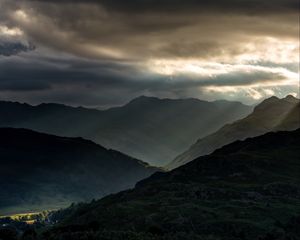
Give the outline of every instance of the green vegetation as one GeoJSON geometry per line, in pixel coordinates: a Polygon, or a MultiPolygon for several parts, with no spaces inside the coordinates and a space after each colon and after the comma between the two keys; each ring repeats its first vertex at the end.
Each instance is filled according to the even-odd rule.
{"type": "Polygon", "coordinates": [[[35,212],[25,213],[15,214],[7,216],[0,216],[0,220],[6,219],[8,218],[12,220],[12,221],[23,222],[24,222],[28,224],[32,224],[36,222],[44,222],[48,217],[51,212],[53,212],[54,211],[50,211],[44,210],[46,211],[39,212],[35,212]]]}
{"type": "Polygon", "coordinates": [[[16,215],[6,216],[0,217],[0,240],[36,240],[38,237],[38,232],[43,228],[50,224],[50,217],[53,211],[44,211],[42,212],[30,213],[14,214],[16,215]]]}

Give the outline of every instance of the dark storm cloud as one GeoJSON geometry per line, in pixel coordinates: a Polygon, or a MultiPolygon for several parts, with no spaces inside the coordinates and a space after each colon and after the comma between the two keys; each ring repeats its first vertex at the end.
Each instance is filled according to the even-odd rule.
{"type": "Polygon", "coordinates": [[[91,61],[75,58],[68,59],[54,58],[38,58],[33,61],[26,61],[21,57],[17,57],[10,59],[2,59],[0,62],[0,91],[37,91],[52,92],[53,101],[61,89],[72,89],[72,96],[76,95],[77,100],[83,97],[86,99],[93,98],[97,91],[104,98],[113,92],[116,96],[121,93],[127,93],[126,99],[130,98],[129,93],[137,96],[145,93],[150,93],[155,96],[157,92],[162,91],[169,94],[178,91],[184,91],[193,88],[211,86],[246,86],[251,84],[268,82],[274,80],[279,82],[286,78],[280,73],[271,73],[261,70],[254,70],[246,72],[242,70],[237,70],[227,74],[222,74],[214,76],[203,76],[179,74],[175,76],[167,76],[159,74],[146,74],[135,67],[127,64],[111,62],[91,61]]]}
{"type": "MultiPolygon", "coordinates": [[[[255,0],[217,0],[205,1],[187,0],[183,1],[175,0],[72,0],[15,0],[0,0],[1,9],[0,20],[0,39],[1,37],[1,25],[20,30],[19,43],[32,42],[37,46],[36,51],[28,51],[25,45],[17,45],[11,36],[5,48],[0,46],[0,98],[30,101],[34,102],[51,101],[77,105],[102,106],[119,105],[136,96],[144,94],[164,97],[180,97],[197,96],[207,98],[205,87],[244,87],[272,82],[283,82],[287,77],[281,68],[296,72],[297,63],[288,55],[281,58],[282,46],[276,47],[288,41],[295,43],[298,39],[298,0],[288,0],[261,1],[255,0]],[[195,59],[201,63],[212,62],[234,64],[242,54],[250,55],[249,65],[244,69],[226,71],[211,75],[180,73],[169,76],[155,70],[151,64],[152,60],[177,60],[184,65],[184,60],[195,59]],[[267,67],[264,69],[253,69],[253,66],[267,67]],[[268,48],[272,48],[272,52],[267,52],[268,48]]],[[[282,47],[292,48],[290,42],[282,47]]]]}
{"type": "Polygon", "coordinates": [[[132,68],[126,67],[116,63],[108,63],[110,62],[99,63],[77,59],[69,59],[67,60],[51,58],[47,58],[28,62],[16,57],[15,59],[5,60],[0,61],[0,88],[3,90],[40,90],[50,88],[57,85],[75,85],[83,86],[87,88],[94,87],[110,87],[126,85],[128,80],[134,78],[127,75],[136,71],[132,68]],[[28,83],[27,88],[22,86],[28,83]],[[22,87],[18,87],[21,83],[22,87]]]}
{"type": "Polygon", "coordinates": [[[192,11],[197,11],[218,10],[236,11],[240,12],[242,11],[247,12],[251,11],[256,13],[261,12],[276,12],[284,10],[289,11],[296,11],[299,7],[299,2],[296,0],[275,0],[271,1],[251,0],[200,0],[184,0],[186,1],[178,0],[126,0],[128,1],[120,0],[42,0],[30,0],[37,2],[50,2],[58,4],[59,3],[90,3],[99,4],[110,10],[124,11],[131,12],[145,12],[153,11],[157,12],[174,10],[177,11],[181,11],[185,10],[192,11]]]}
{"type": "Polygon", "coordinates": [[[198,1],[188,0],[184,1],[174,0],[115,1],[100,0],[96,1],[72,1],[68,0],[58,1],[51,0],[45,1],[24,0],[12,3],[6,1],[7,12],[20,9],[25,11],[29,19],[10,18],[10,23],[20,27],[28,38],[41,45],[80,56],[92,58],[113,59],[111,58],[141,60],[149,58],[158,58],[190,57],[205,58],[214,57],[222,53],[232,57],[247,51],[244,46],[247,42],[261,36],[298,38],[298,1],[292,0],[259,1],[255,0],[230,0],[198,1]],[[251,14],[245,13],[252,10],[251,14]]]}
{"type": "Polygon", "coordinates": [[[21,92],[34,91],[47,90],[51,88],[51,85],[48,83],[27,79],[22,79],[18,78],[14,80],[12,80],[9,78],[4,78],[6,79],[1,79],[0,86],[0,91],[12,91],[21,92]]]}
{"type": "Polygon", "coordinates": [[[19,53],[24,52],[33,51],[35,48],[36,47],[32,44],[27,44],[29,45],[19,42],[10,42],[4,41],[3,43],[0,39],[0,55],[7,56],[15,55],[19,53]]]}

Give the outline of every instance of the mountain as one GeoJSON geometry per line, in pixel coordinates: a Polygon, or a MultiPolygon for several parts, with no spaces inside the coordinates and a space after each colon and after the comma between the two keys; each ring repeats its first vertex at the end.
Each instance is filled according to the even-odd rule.
{"type": "Polygon", "coordinates": [[[159,169],[151,167],[147,164],[116,151],[106,149],[90,141],[79,138],[72,138],[60,137],[40,133],[29,130],[8,128],[0,128],[0,215],[10,212],[17,212],[42,210],[47,209],[55,209],[66,206],[73,202],[90,200],[94,198],[98,198],[108,194],[133,187],[136,182],[152,174],[159,169]]]}
{"type": "Polygon", "coordinates": [[[51,217],[61,222],[51,229],[45,232],[42,239],[83,239],[106,239],[115,240],[119,239],[174,240],[206,239],[215,240],[250,240],[255,239],[268,240],[299,239],[300,207],[300,129],[294,131],[270,133],[243,141],[237,141],[222,148],[209,155],[200,157],[193,161],[170,172],[156,173],[150,177],[138,183],[133,190],[124,191],[87,204],[80,204],[56,213],[51,217]]]}
{"type": "Polygon", "coordinates": [[[187,163],[196,158],[211,153],[215,150],[225,145],[233,142],[237,140],[242,140],[251,137],[258,136],[271,131],[290,130],[294,130],[300,127],[300,110],[299,99],[289,95],[286,98],[280,99],[276,97],[272,97],[265,100],[254,108],[254,111],[246,117],[231,124],[227,124],[214,133],[200,139],[185,152],[174,159],[171,163],[167,165],[167,168],[172,169],[187,163]]]}
{"type": "Polygon", "coordinates": [[[0,102],[0,127],[8,127],[25,128],[56,135],[62,136],[75,137],[79,136],[93,141],[107,148],[116,149],[129,155],[158,166],[165,165],[186,149],[200,137],[205,136],[215,131],[226,123],[232,122],[249,114],[252,108],[237,102],[220,101],[212,102],[208,102],[195,99],[180,99],[176,100],[155,98],[142,96],[131,101],[127,104],[123,106],[101,111],[92,109],[70,107],[58,104],[43,104],[36,106],[10,102],[0,102]]]}

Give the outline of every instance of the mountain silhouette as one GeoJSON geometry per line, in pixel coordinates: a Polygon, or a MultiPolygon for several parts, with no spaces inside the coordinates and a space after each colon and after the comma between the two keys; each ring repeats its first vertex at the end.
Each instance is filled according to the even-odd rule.
{"type": "Polygon", "coordinates": [[[235,142],[225,146],[209,155],[200,157],[187,164],[169,172],[155,173],[150,177],[139,182],[133,190],[124,191],[104,198],[89,204],[80,204],[54,214],[52,218],[61,222],[52,229],[44,234],[44,239],[62,239],[59,237],[78,237],[73,239],[152,239],[156,240],[169,239],[213,239],[232,239],[236,240],[245,239],[275,239],[298,239],[299,235],[300,207],[300,158],[300,129],[294,131],[270,133],[257,137],[235,142]]]}
{"type": "Polygon", "coordinates": [[[43,104],[36,106],[11,102],[0,102],[0,127],[8,127],[25,128],[56,135],[62,136],[77,137],[79,136],[93,141],[107,148],[112,148],[147,162],[153,165],[162,166],[169,162],[195,142],[199,137],[203,137],[215,131],[226,123],[232,122],[245,116],[251,112],[252,108],[237,102],[222,101],[208,102],[195,99],[160,99],[153,97],[147,97],[143,96],[135,99],[123,106],[101,111],[93,109],[88,109],[80,107],[76,108],[58,104],[43,104]]]}
{"type": "Polygon", "coordinates": [[[159,169],[151,167],[147,164],[117,151],[106,149],[96,144],[91,141],[80,138],[70,138],[44,134],[24,129],[0,128],[0,184],[1,188],[0,197],[0,215],[10,212],[32,211],[65,207],[72,202],[85,201],[104,196],[108,194],[133,187],[136,182],[150,175],[159,169]]]}
{"type": "Polygon", "coordinates": [[[258,136],[271,131],[290,130],[294,130],[300,127],[300,118],[299,99],[295,98],[292,96],[287,96],[286,98],[280,99],[276,97],[272,97],[265,100],[254,108],[253,112],[246,117],[231,124],[227,124],[214,133],[200,139],[186,151],[174,159],[171,163],[167,165],[167,168],[172,169],[187,163],[200,156],[212,153],[215,150],[225,145],[238,140],[242,140],[251,137],[258,136]]]}

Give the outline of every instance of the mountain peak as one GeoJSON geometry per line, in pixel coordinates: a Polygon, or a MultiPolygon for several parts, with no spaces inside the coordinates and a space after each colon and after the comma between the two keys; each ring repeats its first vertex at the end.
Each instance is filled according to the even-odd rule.
{"type": "Polygon", "coordinates": [[[287,101],[291,103],[298,103],[299,101],[300,100],[292,95],[287,95],[283,100],[287,101]]]}
{"type": "Polygon", "coordinates": [[[280,100],[281,99],[275,96],[271,96],[273,97],[270,97],[264,100],[263,101],[261,104],[268,102],[268,103],[275,102],[280,100]]]}
{"type": "Polygon", "coordinates": [[[137,103],[141,103],[156,101],[160,100],[161,99],[151,96],[147,96],[143,95],[138,97],[137,97],[131,100],[128,104],[137,103]]]}
{"type": "Polygon", "coordinates": [[[275,103],[280,101],[281,99],[275,96],[273,96],[264,100],[259,104],[255,107],[254,111],[259,110],[265,109],[266,108],[275,103]]]}
{"type": "Polygon", "coordinates": [[[277,104],[291,103],[295,103],[295,104],[299,102],[299,99],[298,99],[291,95],[287,95],[286,97],[281,99],[275,96],[273,96],[264,100],[258,105],[255,108],[255,110],[263,110],[271,106],[276,106],[273,104],[279,103],[277,104]]]}
{"type": "Polygon", "coordinates": [[[229,143],[231,143],[237,140],[242,140],[251,137],[261,135],[269,131],[285,130],[290,131],[299,128],[299,110],[297,106],[299,106],[299,100],[291,96],[281,99],[275,96],[266,99],[255,107],[254,111],[246,117],[230,124],[228,124],[221,128],[217,131],[205,137],[198,137],[199,140],[187,150],[175,158],[171,163],[167,165],[167,168],[172,169],[188,162],[200,156],[206,155],[223,146],[229,143]]]}

